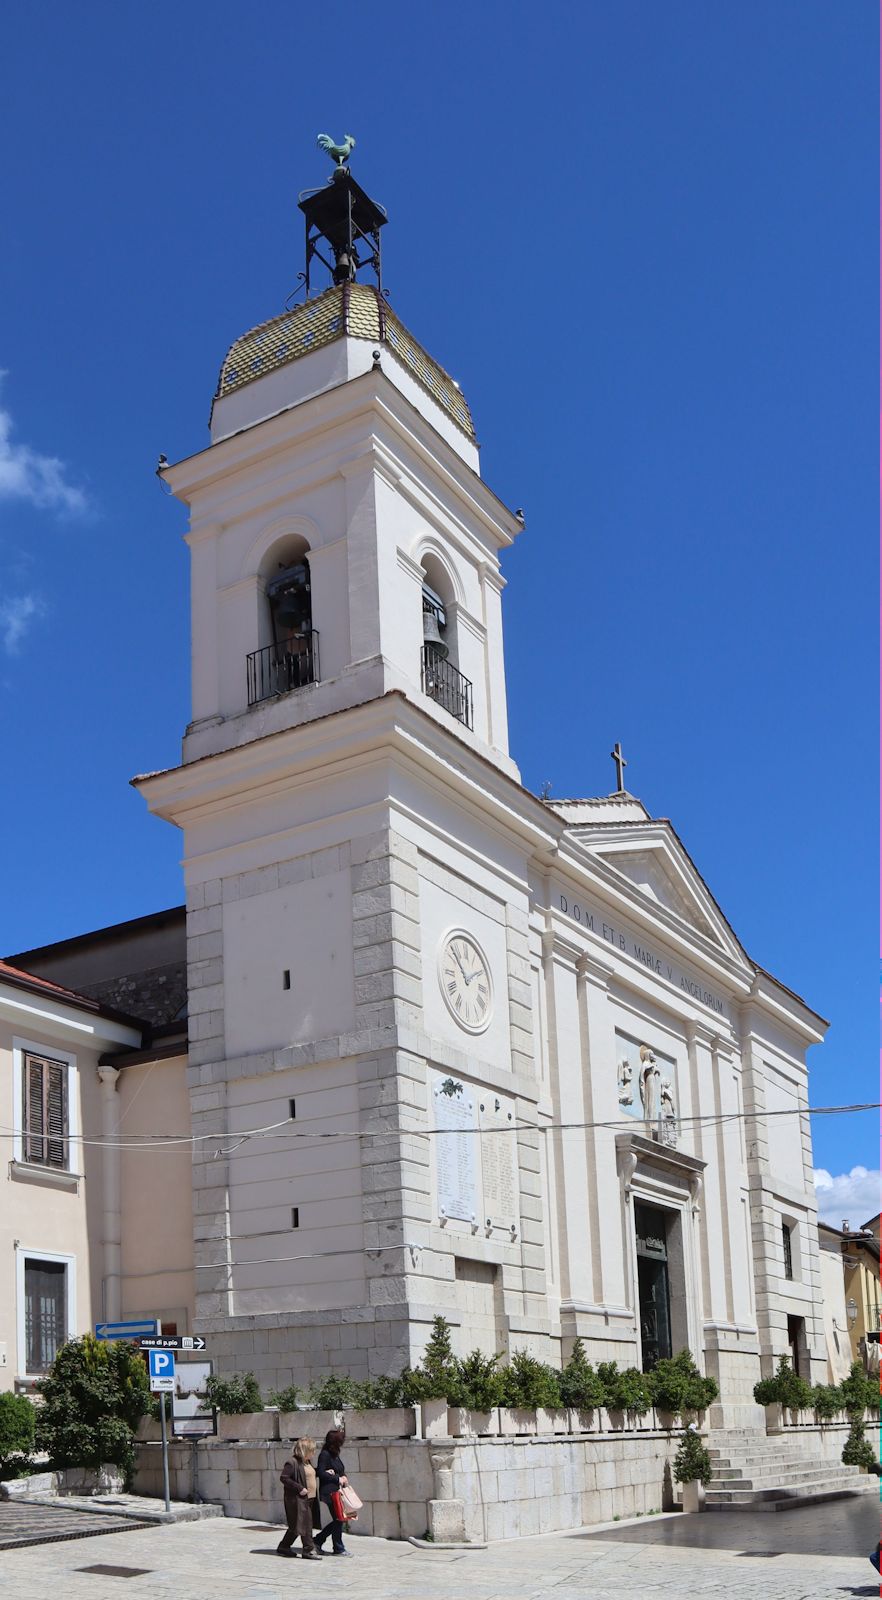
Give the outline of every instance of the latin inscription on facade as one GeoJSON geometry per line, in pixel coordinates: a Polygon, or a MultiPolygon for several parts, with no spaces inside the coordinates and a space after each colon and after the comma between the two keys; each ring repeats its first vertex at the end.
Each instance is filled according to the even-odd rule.
{"type": "Polygon", "coordinates": [[[619,925],[613,925],[607,917],[583,901],[576,901],[559,891],[558,903],[561,912],[583,927],[596,934],[618,951],[629,957],[718,1014],[726,1014],[727,1009],[723,1000],[688,973],[656,952],[643,941],[619,925]]]}
{"type": "Polygon", "coordinates": [[[472,1090],[452,1078],[435,1081],[432,1091],[434,1126],[441,1131],[434,1136],[435,1154],[437,1211],[442,1220],[457,1219],[476,1225],[478,1221],[478,1161],[476,1108],[472,1090]]]}

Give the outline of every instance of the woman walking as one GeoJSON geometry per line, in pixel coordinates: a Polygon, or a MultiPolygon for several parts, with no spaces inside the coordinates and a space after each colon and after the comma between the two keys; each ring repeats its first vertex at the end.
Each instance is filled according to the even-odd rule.
{"type": "Polygon", "coordinates": [[[280,1479],[283,1485],[287,1530],[277,1548],[278,1554],[291,1557],[294,1553],[291,1548],[298,1535],[301,1539],[303,1559],[320,1560],[321,1556],[316,1548],[312,1528],[312,1497],[315,1492],[316,1474],[311,1462],[315,1449],[314,1440],[305,1437],[298,1440],[293,1449],[291,1458],[284,1464],[280,1479]]]}
{"type": "MultiPolygon", "coordinates": [[[[341,1427],[327,1432],[324,1445],[319,1455],[317,1469],[320,1500],[326,1504],[331,1512],[331,1496],[348,1483],[340,1453],[346,1434],[341,1427]]],[[[345,1523],[334,1516],[332,1511],[331,1522],[315,1537],[315,1545],[320,1549],[326,1537],[330,1534],[332,1545],[332,1555],[351,1556],[352,1552],[344,1547],[342,1536],[345,1523]]]]}

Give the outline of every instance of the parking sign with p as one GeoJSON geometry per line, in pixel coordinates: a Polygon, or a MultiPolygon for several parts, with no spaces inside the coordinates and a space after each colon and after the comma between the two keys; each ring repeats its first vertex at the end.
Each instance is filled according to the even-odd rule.
{"type": "Polygon", "coordinates": [[[174,1392],[175,1382],[175,1361],[174,1352],[170,1350],[148,1350],[150,1388],[153,1393],[174,1392]]]}

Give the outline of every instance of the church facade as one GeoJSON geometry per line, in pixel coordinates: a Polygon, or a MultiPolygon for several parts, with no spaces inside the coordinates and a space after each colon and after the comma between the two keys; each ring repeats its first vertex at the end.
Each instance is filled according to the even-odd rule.
{"type": "Polygon", "coordinates": [[[499,558],[524,528],[481,479],[473,421],[462,392],[395,317],[376,287],[356,280],[330,213],[368,201],[345,169],[322,194],[334,283],[236,341],[225,359],[213,405],[209,448],[162,473],[191,514],[193,707],[180,766],[135,780],[152,812],[183,832],[190,1020],[187,1075],[193,1134],[194,1323],[227,1371],[251,1368],[269,1385],[336,1371],[378,1375],[419,1359],[434,1313],[445,1313],[460,1352],[526,1349],[557,1362],[581,1335],[591,1358],[646,1366],[686,1345],[721,1388],[716,1424],[759,1421],[752,1385],[784,1352],[815,1382],[826,1372],[805,1056],[826,1025],[802,1000],[751,961],[667,819],[654,818],[624,787],[589,800],[541,800],[523,788],[508,745],[499,558]]]}

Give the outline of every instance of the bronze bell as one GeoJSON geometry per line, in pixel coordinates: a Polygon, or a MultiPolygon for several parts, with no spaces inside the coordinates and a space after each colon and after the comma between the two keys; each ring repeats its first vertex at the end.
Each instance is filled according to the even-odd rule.
{"type": "Polygon", "coordinates": [[[438,619],[434,610],[424,609],[423,614],[423,628],[424,644],[431,647],[435,654],[445,660],[449,655],[449,648],[441,634],[438,619]]]}

